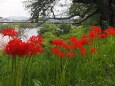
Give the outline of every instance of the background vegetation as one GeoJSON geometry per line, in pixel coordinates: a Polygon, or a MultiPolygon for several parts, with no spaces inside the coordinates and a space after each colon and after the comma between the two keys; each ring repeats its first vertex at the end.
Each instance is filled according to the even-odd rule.
{"type": "MultiPolygon", "coordinates": [[[[74,50],[75,56],[74,58],[61,58],[51,53],[52,46],[51,44],[51,40],[59,38],[65,40],[71,36],[78,38],[79,38],[84,34],[85,34],[89,31],[90,27],[82,26],[77,27],[75,26],[63,24],[59,25],[50,24],[46,23],[43,28],[41,28],[40,34],[45,38],[44,43],[44,47],[45,51],[44,52],[30,58],[27,57],[23,58],[18,57],[15,59],[11,57],[6,55],[1,51],[0,52],[0,86],[114,86],[115,84],[115,76],[114,78],[115,70],[115,49],[114,44],[115,46],[115,40],[114,35],[112,36],[108,36],[107,38],[103,39],[96,39],[93,44],[87,45],[84,47],[87,48],[87,52],[88,50],[89,52],[90,48],[95,47],[97,50],[97,52],[93,54],[89,53],[85,55],[80,55],[78,50],[74,50]],[[28,63],[29,59],[30,59],[29,65],[28,63]],[[67,29],[70,28],[69,30],[67,29]]],[[[63,50],[63,51],[67,52],[64,50],[63,50]]]]}

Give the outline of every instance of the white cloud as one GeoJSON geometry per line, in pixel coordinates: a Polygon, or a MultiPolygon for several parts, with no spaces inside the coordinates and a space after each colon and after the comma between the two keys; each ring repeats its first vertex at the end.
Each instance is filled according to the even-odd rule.
{"type": "Polygon", "coordinates": [[[0,16],[4,17],[15,16],[30,16],[27,10],[25,10],[23,2],[25,0],[0,0],[0,16]]]}

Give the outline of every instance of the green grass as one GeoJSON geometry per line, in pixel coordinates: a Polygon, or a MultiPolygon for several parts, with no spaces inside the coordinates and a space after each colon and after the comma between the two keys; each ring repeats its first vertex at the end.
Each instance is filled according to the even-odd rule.
{"type": "MultiPolygon", "coordinates": [[[[104,39],[95,39],[95,40],[92,44],[84,46],[87,48],[87,53],[90,48],[95,47],[97,48],[97,52],[94,54],[88,53],[85,55],[84,56],[80,55],[78,50],[75,50],[74,52],[76,56],[74,57],[76,58],[59,58],[58,56],[54,55],[52,55],[50,51],[51,51],[50,47],[44,49],[47,49],[42,53],[36,56],[31,57],[31,58],[26,57],[25,59],[21,58],[13,59],[13,61],[11,57],[4,55],[3,54],[1,50],[0,57],[0,86],[115,86],[115,36],[110,36],[104,39]],[[30,58],[30,62],[29,61],[30,58]]],[[[74,29],[67,35],[59,36],[64,39],[65,39],[72,35],[77,37],[78,36],[79,37],[87,32],[87,29],[82,28],[80,29],[74,29]],[[76,30],[76,34],[75,32],[76,30]]]]}

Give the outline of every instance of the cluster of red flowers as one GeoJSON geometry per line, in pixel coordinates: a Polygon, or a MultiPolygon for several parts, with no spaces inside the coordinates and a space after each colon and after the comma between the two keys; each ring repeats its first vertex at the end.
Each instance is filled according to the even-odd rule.
{"type": "MultiPolygon", "coordinates": [[[[42,38],[40,36],[33,36],[33,37],[29,39],[29,41],[25,42],[21,41],[23,40],[17,38],[13,39],[10,41],[8,43],[5,47],[4,50],[5,54],[7,54],[13,56],[15,59],[16,56],[20,56],[21,57],[35,55],[41,52],[42,52],[42,48],[41,48],[40,44],[42,44],[40,40],[40,43],[38,38],[38,42],[36,39],[34,43],[34,39],[32,39],[34,37],[40,38],[38,37],[42,38]],[[30,41],[31,39],[32,41],[30,41]]],[[[42,40],[44,39],[40,39],[42,40]]]]}
{"type": "MultiPolygon", "coordinates": [[[[56,45],[55,46],[52,50],[52,53],[59,56],[60,57],[74,57],[75,55],[73,52],[73,50],[77,49],[80,50],[80,54],[82,55],[86,55],[87,54],[86,49],[84,46],[84,45],[89,44],[91,44],[94,40],[96,38],[101,38],[101,39],[105,38],[110,35],[115,35],[115,28],[109,28],[104,31],[100,30],[102,29],[97,26],[92,26],[90,32],[89,30],[88,35],[84,35],[79,39],[78,39],[75,37],[70,37],[69,40],[64,41],[65,40],[60,39],[56,39],[52,41],[52,45],[56,45]],[[68,51],[66,52],[64,51],[69,50],[69,53],[68,51]],[[67,50],[60,49],[63,48],[67,50]],[[68,42],[69,41],[69,44],[68,42]],[[65,52],[62,52],[63,51],[65,52]]],[[[90,53],[96,53],[97,49],[95,48],[91,48],[90,51],[90,53]]]]}
{"type": "Polygon", "coordinates": [[[91,39],[98,38],[106,38],[106,37],[111,35],[115,35],[115,28],[109,28],[104,31],[100,30],[102,29],[96,26],[92,26],[90,31],[89,32],[89,36],[91,39]]]}
{"type": "MultiPolygon", "coordinates": [[[[56,39],[52,41],[52,45],[56,46],[52,49],[52,53],[59,56],[60,57],[75,57],[75,54],[73,53],[75,49],[79,49],[80,50],[80,54],[83,55],[87,54],[86,53],[86,48],[84,48],[84,45],[89,44],[92,42],[87,38],[88,37],[84,35],[79,41],[78,39],[74,37],[70,37],[68,41],[67,39],[66,41],[60,39],[56,39]],[[62,50],[65,49],[67,50],[62,50]],[[63,51],[65,52],[62,52],[63,51]]],[[[92,48],[91,51],[91,53],[95,53],[96,52],[96,48],[92,48]]]]}
{"type": "MultiPolygon", "coordinates": [[[[92,26],[90,31],[89,31],[87,35],[81,35],[83,36],[79,39],[78,39],[75,37],[71,37],[68,39],[64,41],[65,40],[60,39],[56,39],[52,41],[52,45],[55,47],[52,49],[52,54],[58,55],[58,56],[62,58],[69,57],[74,58],[75,56],[74,51],[75,53],[74,49],[79,50],[80,54],[82,55],[86,55],[87,53],[85,46],[86,45],[91,44],[94,40],[96,38],[102,38],[100,39],[106,38],[106,37],[111,35],[115,35],[115,28],[109,28],[104,31],[100,30],[102,29],[96,26],[92,26]]],[[[26,42],[24,42],[20,39],[19,39],[16,37],[18,33],[14,28],[7,28],[2,31],[3,36],[7,36],[12,37],[12,41],[11,39],[5,47],[4,50],[5,54],[6,54],[10,55],[14,57],[18,56],[22,57],[27,56],[35,55],[43,51],[42,47],[41,47],[43,43],[43,38],[40,36],[34,36],[30,37],[30,39],[26,42]]],[[[90,51],[90,53],[96,53],[97,49],[95,48],[91,48],[90,51]]]]}
{"type": "Polygon", "coordinates": [[[52,50],[52,54],[55,54],[62,58],[65,57],[74,57],[76,55],[74,53],[70,52],[65,53],[63,52],[58,48],[53,48],[52,50]]]}
{"type": "Polygon", "coordinates": [[[2,31],[3,36],[15,37],[18,33],[15,29],[16,28],[7,28],[2,31]]]}
{"type": "Polygon", "coordinates": [[[2,31],[3,36],[8,36],[14,38],[12,39],[8,42],[4,48],[4,53],[10,55],[15,58],[16,56],[20,56],[21,57],[35,55],[41,52],[42,52],[42,47],[41,46],[43,42],[43,38],[40,36],[34,36],[30,37],[30,39],[26,42],[24,42],[20,39],[19,39],[16,37],[18,33],[14,28],[7,28],[2,31]]]}

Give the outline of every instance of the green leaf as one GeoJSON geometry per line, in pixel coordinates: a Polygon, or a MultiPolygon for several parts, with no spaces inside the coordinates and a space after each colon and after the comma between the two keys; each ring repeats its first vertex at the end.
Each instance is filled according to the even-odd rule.
{"type": "Polygon", "coordinates": [[[41,82],[35,79],[32,80],[32,81],[34,85],[35,86],[42,86],[41,82]]]}

